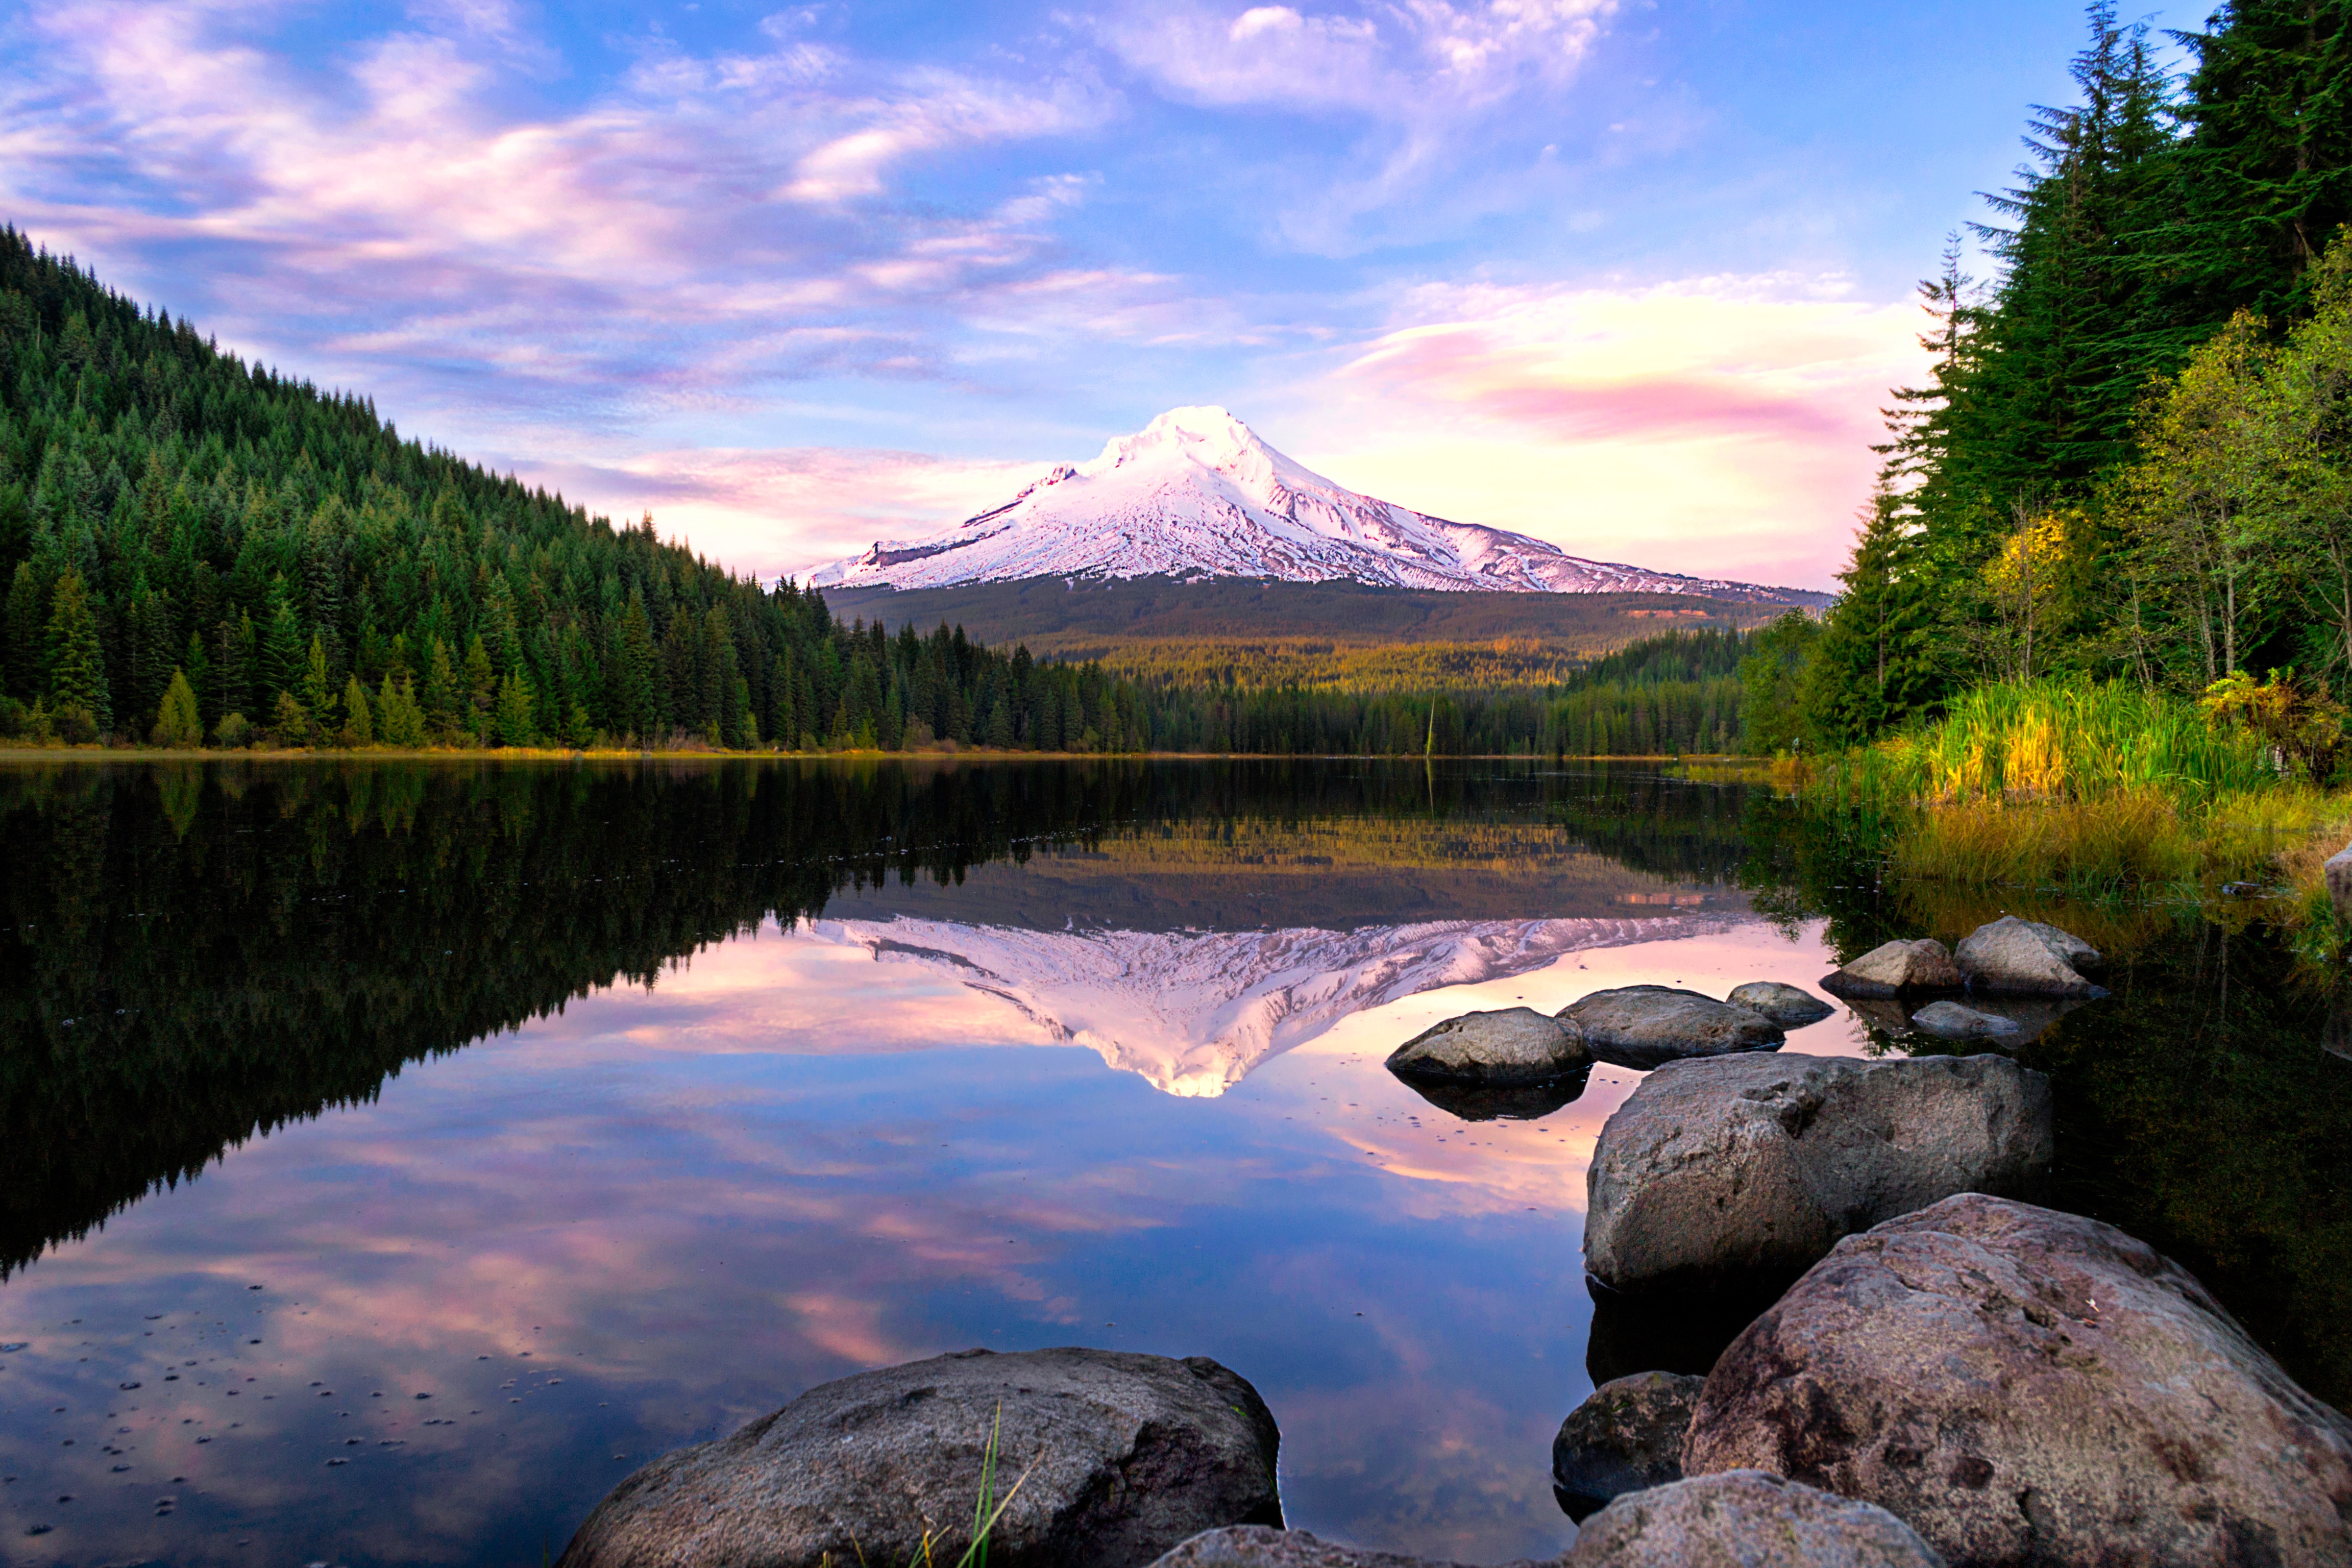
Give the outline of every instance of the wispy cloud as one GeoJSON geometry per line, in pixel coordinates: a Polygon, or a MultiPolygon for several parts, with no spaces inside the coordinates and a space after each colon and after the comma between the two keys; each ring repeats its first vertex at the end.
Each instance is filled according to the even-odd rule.
{"type": "Polygon", "coordinates": [[[1356,137],[1339,174],[1318,163],[1310,176],[1254,170],[1251,183],[1281,192],[1265,211],[1268,231],[1301,250],[1339,254],[1360,247],[1361,220],[1404,205],[1423,226],[1467,195],[1460,183],[1467,151],[1487,137],[1496,115],[1530,97],[1551,97],[1570,84],[1618,9],[1618,0],[1350,0],[1325,8],[1281,4],[1237,7],[1197,0],[1169,0],[1093,19],[1095,37],[1130,68],[1171,100],[1197,106],[1328,121],[1356,137]]]}
{"type": "MultiPolygon", "coordinates": [[[[890,377],[952,375],[954,351],[940,320],[1063,271],[1053,224],[1087,192],[1083,177],[1003,177],[952,204],[906,202],[890,184],[923,160],[1086,132],[1115,110],[1115,100],[1076,78],[878,68],[781,31],[756,49],[692,55],[657,37],[639,40],[633,67],[583,103],[535,113],[515,81],[549,54],[505,6],[444,0],[305,70],[272,43],[273,11],[87,0],[46,8],[20,22],[8,53],[29,67],[0,101],[0,203],[47,237],[168,291],[251,347],[319,343],[354,370],[428,366],[498,373],[498,395],[628,420],[677,398],[740,396],[760,383],[848,371],[890,377]],[[191,300],[190,274],[215,282],[191,300]]],[[[1118,293],[1118,276],[1088,268],[1096,290],[1118,293]]]]}

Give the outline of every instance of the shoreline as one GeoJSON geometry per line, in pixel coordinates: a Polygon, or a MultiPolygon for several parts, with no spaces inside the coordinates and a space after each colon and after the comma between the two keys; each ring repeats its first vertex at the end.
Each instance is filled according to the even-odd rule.
{"type": "Polygon", "coordinates": [[[1771,760],[1723,754],[1611,754],[1549,756],[1505,753],[1453,753],[1443,757],[1347,752],[1051,752],[978,747],[940,750],[742,751],[535,748],[256,748],[247,749],[25,745],[0,742],[0,764],[12,761],[108,762],[452,762],[705,761],[709,762],[912,761],[949,763],[969,761],[1286,761],[1419,763],[1454,762],[1623,763],[1768,768],[1771,760]]]}

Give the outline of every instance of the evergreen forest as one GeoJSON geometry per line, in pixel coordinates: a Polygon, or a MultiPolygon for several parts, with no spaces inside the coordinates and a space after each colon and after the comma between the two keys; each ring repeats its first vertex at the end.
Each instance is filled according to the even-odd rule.
{"type": "Polygon", "coordinates": [[[2185,698],[2237,680],[2242,710],[2325,711],[2352,692],[2352,248],[2339,235],[2352,213],[2352,0],[2234,0],[2198,32],[2156,35],[2098,0],[2073,71],[2077,101],[2030,112],[2024,165],[1977,229],[1995,276],[1970,278],[1956,235],[1938,275],[1921,285],[1932,369],[1921,384],[1893,391],[1881,473],[1835,604],[1816,635],[1792,624],[1772,689],[1790,706],[1764,749],[1850,746],[1948,707],[1961,693],[1988,682],[2116,681],[2185,698]]]}
{"type": "Polygon", "coordinates": [[[746,579],[656,538],[651,519],[618,524],[398,434],[363,397],[325,391],[223,353],[189,322],[144,310],[13,229],[0,230],[0,580],[7,584],[0,647],[0,734],[23,742],[362,748],[922,749],[945,744],[1053,752],[1161,751],[1406,754],[1721,752],[1739,744],[1737,630],[1676,630],[1571,671],[1544,659],[1541,680],[1491,682],[1486,663],[1411,687],[1386,674],[1349,681],[1258,680],[1245,668],[1194,679],[1034,659],[1024,647],[989,648],[944,626],[928,635],[835,617],[815,591],[746,579]]]}

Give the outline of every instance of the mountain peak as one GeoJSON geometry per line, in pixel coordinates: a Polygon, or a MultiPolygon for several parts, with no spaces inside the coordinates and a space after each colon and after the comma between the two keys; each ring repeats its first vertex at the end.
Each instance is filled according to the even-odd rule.
{"type": "Polygon", "coordinates": [[[1348,489],[1286,457],[1223,406],[1195,405],[1170,409],[1135,434],[1113,437],[1089,463],[1057,466],[1006,503],[922,541],[877,542],[866,552],[812,574],[811,586],[928,588],[1035,577],[1233,576],[1307,582],[1350,580],[1378,586],[1452,591],[1682,593],[1798,604],[1793,593],[1583,560],[1529,536],[1435,518],[1348,489]]]}

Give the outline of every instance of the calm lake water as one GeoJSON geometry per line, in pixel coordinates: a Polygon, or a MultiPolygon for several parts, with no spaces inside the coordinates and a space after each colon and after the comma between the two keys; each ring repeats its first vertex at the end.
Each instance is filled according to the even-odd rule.
{"type": "MultiPolygon", "coordinates": [[[[0,787],[0,1563],[510,1563],[556,1551],[606,1489],[658,1453],[729,1431],[822,1380],[956,1348],[1081,1344],[1216,1357],[1254,1382],[1281,1423],[1284,1503],[1292,1523],[1362,1544],[1477,1562],[1556,1551],[1574,1536],[1548,1484],[1551,1434],[1598,1375],[1711,1359],[1716,1344],[1687,1326],[1596,1321],[1579,1258],[1587,1157],[1638,1074],[1603,1066],[1570,1102],[1468,1121],[1390,1078],[1387,1051],[1443,1016],[1520,1003],[1549,1012],[1608,984],[1802,983],[1891,934],[1955,936],[2005,907],[2063,921],[2114,953],[2114,998],[2072,1013],[2017,1053],[2054,1076],[2061,1205],[2112,1219],[2182,1259],[2315,1393],[2352,1399],[2352,1068],[2326,992],[2262,931],[2258,906],[2084,908],[1889,888],[1764,791],[1620,768],[1230,763],[7,767],[0,787]]],[[[1942,1049],[1844,1010],[1788,1044],[1818,1055],[1942,1049]]]]}

